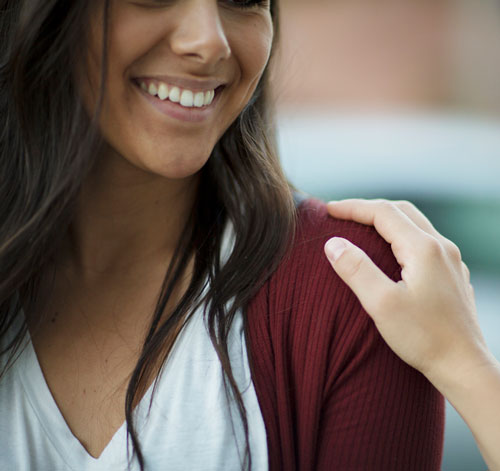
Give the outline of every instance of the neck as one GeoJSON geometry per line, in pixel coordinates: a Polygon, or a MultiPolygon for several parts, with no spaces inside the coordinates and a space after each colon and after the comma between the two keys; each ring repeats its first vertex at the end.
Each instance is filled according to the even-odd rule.
{"type": "Polygon", "coordinates": [[[170,260],[193,207],[197,189],[198,175],[178,180],[170,180],[137,168],[122,157],[112,152],[108,152],[102,155],[84,183],[77,203],[76,210],[60,255],[63,263],[82,276],[87,277],[132,271],[155,264],[165,265],[170,260]]]}

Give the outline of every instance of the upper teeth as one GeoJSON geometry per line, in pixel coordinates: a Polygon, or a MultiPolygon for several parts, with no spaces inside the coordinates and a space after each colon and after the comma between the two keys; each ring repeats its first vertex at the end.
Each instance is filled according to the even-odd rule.
{"type": "Polygon", "coordinates": [[[148,86],[147,82],[141,81],[140,84],[141,88],[152,96],[156,96],[163,101],[169,99],[171,102],[178,103],[182,106],[190,108],[195,107],[199,108],[210,105],[213,101],[215,96],[215,90],[195,92],[187,89],[181,89],[175,86],[170,86],[162,82],[150,82],[148,86]]]}

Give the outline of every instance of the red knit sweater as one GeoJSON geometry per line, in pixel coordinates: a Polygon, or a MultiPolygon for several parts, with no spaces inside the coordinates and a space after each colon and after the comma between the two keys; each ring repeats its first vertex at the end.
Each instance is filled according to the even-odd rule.
{"type": "Polygon", "coordinates": [[[407,365],[391,351],[352,292],[333,271],[323,252],[323,246],[330,237],[337,235],[347,238],[365,250],[375,263],[395,280],[400,279],[400,269],[387,243],[370,227],[330,218],[323,203],[308,199],[299,209],[298,233],[291,250],[274,274],[260,290],[247,309],[247,345],[255,388],[266,427],[270,470],[389,471],[436,471],[440,469],[444,429],[444,399],[422,374],[407,365]]]}

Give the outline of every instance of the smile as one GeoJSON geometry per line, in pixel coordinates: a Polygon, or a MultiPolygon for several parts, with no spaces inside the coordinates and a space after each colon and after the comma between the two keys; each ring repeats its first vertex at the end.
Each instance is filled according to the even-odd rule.
{"type": "Polygon", "coordinates": [[[211,105],[215,97],[215,90],[195,91],[188,89],[183,89],[177,86],[171,85],[164,82],[153,80],[140,80],[138,83],[141,89],[148,93],[151,96],[156,97],[162,101],[169,101],[180,105],[186,108],[202,108],[211,105]]]}
{"type": "Polygon", "coordinates": [[[216,106],[225,87],[221,82],[214,81],[204,84],[186,80],[178,80],[176,85],[169,84],[167,81],[163,81],[156,78],[139,78],[131,80],[135,87],[151,106],[164,115],[168,116],[177,120],[192,123],[200,123],[210,118],[216,112],[216,106]],[[197,88],[186,88],[193,85],[197,88]]]}

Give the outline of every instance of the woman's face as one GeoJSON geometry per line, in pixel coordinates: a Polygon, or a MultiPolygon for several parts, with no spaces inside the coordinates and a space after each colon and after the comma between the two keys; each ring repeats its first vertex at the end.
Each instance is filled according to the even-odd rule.
{"type": "MultiPolygon", "coordinates": [[[[108,72],[105,98],[100,120],[101,131],[109,147],[135,166],[152,173],[169,178],[182,178],[195,174],[207,161],[216,143],[249,101],[268,62],[273,38],[273,28],[268,0],[110,0],[108,58],[108,72]]],[[[92,19],[87,72],[88,80],[82,82],[83,99],[89,114],[95,109],[100,84],[102,40],[102,8],[96,6],[92,19]]]]}

